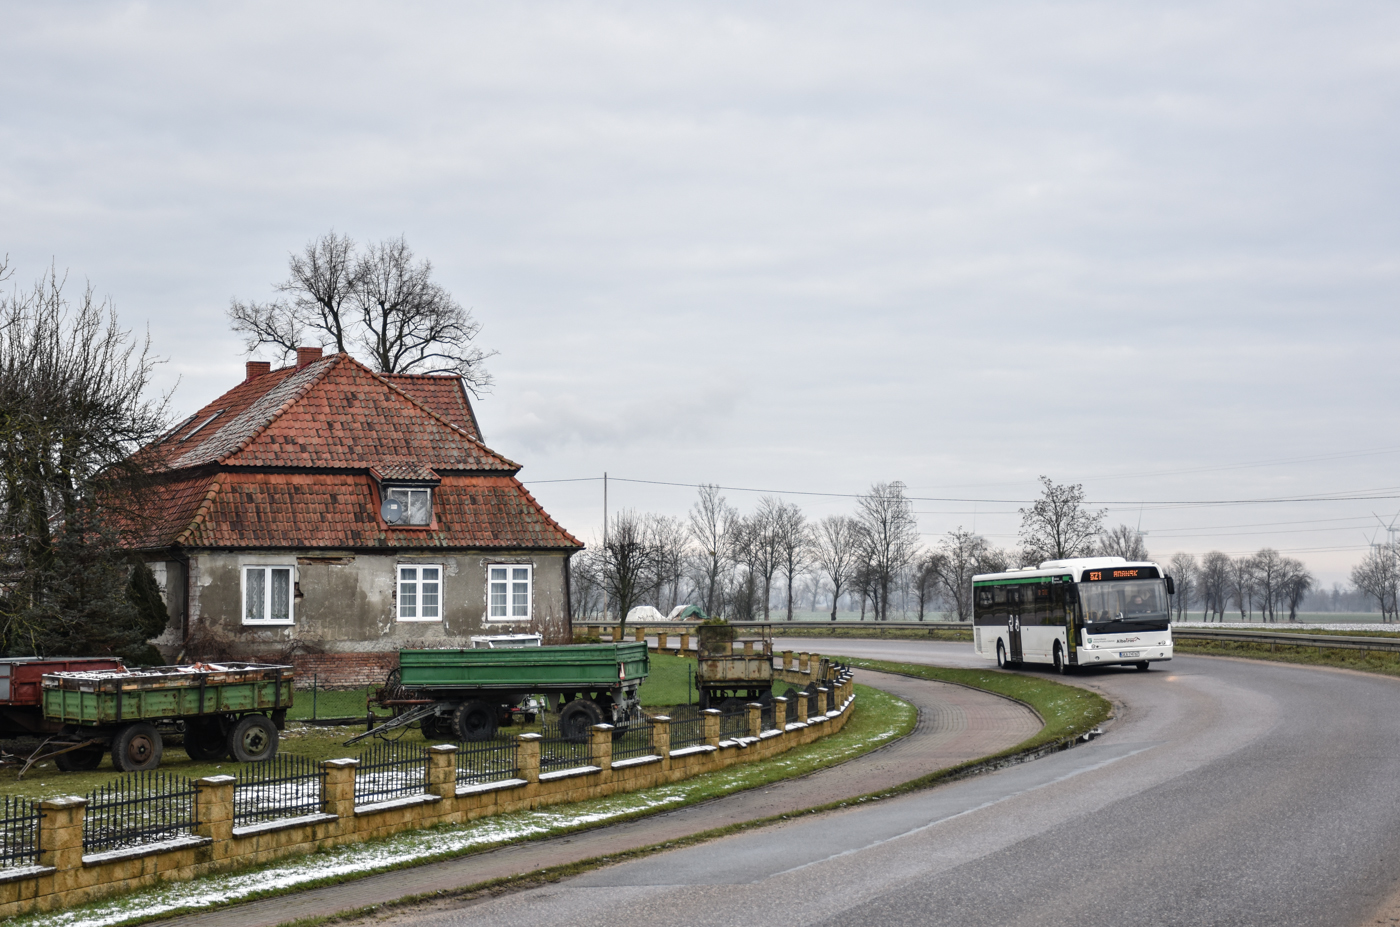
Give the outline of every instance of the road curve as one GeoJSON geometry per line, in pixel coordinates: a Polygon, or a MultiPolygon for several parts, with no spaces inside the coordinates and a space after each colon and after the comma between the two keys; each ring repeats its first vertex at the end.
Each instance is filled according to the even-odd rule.
{"type": "Polygon", "coordinates": [[[926,773],[1004,750],[1032,736],[1042,725],[1034,713],[1021,704],[980,691],[931,681],[877,673],[860,673],[861,681],[877,686],[917,706],[920,719],[911,735],[856,759],[806,775],[672,811],[554,839],[525,842],[455,859],[367,877],[348,883],[177,917],[161,922],[166,927],[268,927],[291,920],[328,916],[413,895],[451,892],[462,887],[657,844],[732,825],[798,811],[901,785],[926,773]]]}
{"type": "MultiPolygon", "coordinates": [[[[591,872],[553,885],[440,910],[407,912],[402,919],[420,926],[684,924],[900,925],[1354,925],[1367,923],[1397,887],[1400,871],[1400,680],[1343,671],[1224,659],[1181,657],[1148,673],[1106,668],[1076,678],[1115,700],[1120,713],[1106,735],[1088,745],[995,773],[882,802],[793,821],[591,872]]],[[[965,643],[814,640],[809,647],[820,652],[964,665],[976,662],[965,643]]]]}

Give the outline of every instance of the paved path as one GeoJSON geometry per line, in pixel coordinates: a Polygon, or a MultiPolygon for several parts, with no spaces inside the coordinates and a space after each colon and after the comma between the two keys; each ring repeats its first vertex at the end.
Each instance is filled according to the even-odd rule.
{"type": "MultiPolygon", "coordinates": [[[[1326,927],[1375,923],[1400,881],[1400,680],[1348,671],[1206,657],[1181,657],[1148,673],[1104,667],[1074,678],[1110,695],[1122,710],[1107,734],[1090,744],[1019,766],[876,803],[796,819],[590,871],[557,884],[481,900],[425,906],[387,919],[417,927],[615,927],[620,924],[720,927],[749,924],[997,927],[1074,924],[1078,927],[1246,925],[1326,927]]],[[[972,661],[969,644],[843,640],[814,650],[945,663],[972,661]]]]}
{"type": "Polygon", "coordinates": [[[651,845],[728,825],[809,808],[898,785],[925,774],[1010,747],[1036,732],[1041,724],[1032,712],[1017,703],[970,689],[885,674],[857,672],[857,681],[882,688],[916,705],[921,713],[915,730],[909,737],[852,761],[804,776],[675,811],[566,837],[529,842],[462,858],[365,878],[354,882],[167,920],[161,924],[197,927],[262,927],[300,918],[327,915],[408,896],[446,890],[651,845]]]}

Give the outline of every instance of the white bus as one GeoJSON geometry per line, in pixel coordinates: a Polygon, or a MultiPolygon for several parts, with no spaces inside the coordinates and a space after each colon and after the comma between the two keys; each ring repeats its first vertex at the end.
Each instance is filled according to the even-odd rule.
{"type": "Polygon", "coordinates": [[[1045,561],[1039,567],[973,576],[975,651],[1004,667],[1026,662],[1050,663],[1062,674],[1076,667],[1127,664],[1146,671],[1152,662],[1171,660],[1173,653],[1168,596],[1174,593],[1172,580],[1153,562],[1130,562],[1119,556],[1045,561]]]}

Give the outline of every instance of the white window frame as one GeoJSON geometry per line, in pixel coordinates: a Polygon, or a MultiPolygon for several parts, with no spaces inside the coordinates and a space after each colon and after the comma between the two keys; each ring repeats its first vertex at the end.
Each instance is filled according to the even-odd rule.
{"type": "Polygon", "coordinates": [[[397,621],[407,623],[442,623],[445,604],[444,588],[445,572],[444,565],[440,563],[399,562],[395,568],[395,613],[397,621]],[[437,569],[437,616],[421,617],[422,604],[423,570],[437,569]],[[414,583],[414,616],[404,616],[404,582],[414,583]],[[404,570],[414,570],[413,579],[406,580],[403,574],[404,570]]]}
{"type": "Polygon", "coordinates": [[[268,626],[289,626],[295,624],[295,615],[297,584],[296,565],[289,563],[244,564],[240,572],[240,610],[241,624],[245,626],[261,627],[268,626]],[[272,574],[274,570],[288,570],[288,617],[284,619],[263,618],[257,619],[248,617],[248,576],[253,571],[263,571],[263,615],[271,614],[272,600],[272,574]]]}
{"type": "Polygon", "coordinates": [[[498,623],[511,623],[530,622],[533,617],[533,563],[489,563],[486,569],[486,621],[498,623]],[[498,615],[494,613],[497,607],[493,595],[495,583],[502,583],[506,586],[504,607],[506,614],[498,615]],[[523,616],[517,612],[518,602],[514,599],[522,584],[525,598],[523,616]],[[507,570],[505,580],[493,579],[494,570],[507,570]],[[517,578],[518,574],[514,571],[525,571],[524,579],[517,578]]]}
{"type": "Polygon", "coordinates": [[[404,509],[404,520],[391,525],[396,528],[426,528],[432,526],[434,519],[433,505],[434,501],[434,493],[432,487],[391,484],[384,485],[383,492],[383,498],[387,500],[396,492],[407,494],[404,509]],[[411,501],[413,493],[426,493],[427,501],[427,520],[423,522],[410,522],[406,520],[411,510],[411,501]]]}

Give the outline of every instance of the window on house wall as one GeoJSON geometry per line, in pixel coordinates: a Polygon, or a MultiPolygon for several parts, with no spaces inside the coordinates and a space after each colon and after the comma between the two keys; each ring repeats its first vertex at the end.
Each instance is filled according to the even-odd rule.
{"type": "Polygon", "coordinates": [[[399,502],[402,514],[395,524],[402,525],[429,525],[432,519],[431,490],[427,488],[386,487],[385,498],[399,502]]]}
{"type": "Polygon", "coordinates": [[[532,566],[527,564],[493,564],[488,567],[488,618],[492,620],[529,620],[532,616],[532,566]]]}
{"type": "Polygon", "coordinates": [[[398,619],[405,621],[441,621],[442,566],[438,565],[402,565],[398,566],[398,619]]]}
{"type": "Polygon", "coordinates": [[[274,565],[243,567],[243,624],[288,624],[293,621],[294,593],[293,567],[274,565]]]}

